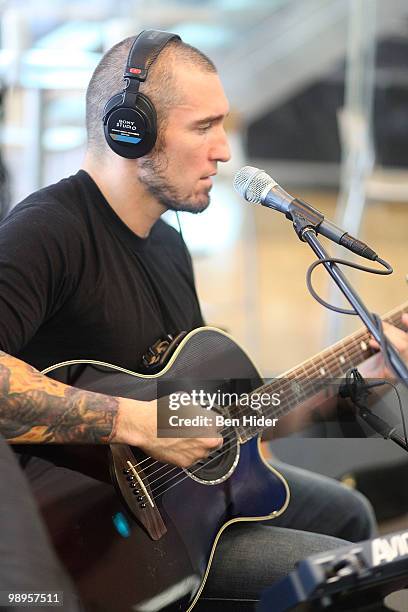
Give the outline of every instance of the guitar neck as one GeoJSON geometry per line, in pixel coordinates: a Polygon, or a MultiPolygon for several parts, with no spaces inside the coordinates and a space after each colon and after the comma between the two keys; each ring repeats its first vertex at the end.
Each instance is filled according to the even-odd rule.
{"type": "MultiPolygon", "coordinates": [[[[298,405],[316,395],[322,389],[322,380],[332,380],[343,378],[347,371],[363,362],[376,352],[369,346],[369,332],[365,329],[361,329],[345,338],[292,369],[284,373],[272,382],[268,383],[257,389],[250,395],[263,394],[271,396],[279,392],[280,396],[280,402],[278,406],[269,405],[262,409],[262,413],[265,417],[277,418],[285,415],[298,405]]],[[[384,316],[383,320],[401,329],[403,328],[401,321],[401,315],[408,310],[408,301],[384,316]]],[[[246,441],[263,431],[264,427],[245,427],[240,434],[241,441],[246,441]]],[[[248,415],[253,412],[250,407],[246,411],[248,415]]]]}

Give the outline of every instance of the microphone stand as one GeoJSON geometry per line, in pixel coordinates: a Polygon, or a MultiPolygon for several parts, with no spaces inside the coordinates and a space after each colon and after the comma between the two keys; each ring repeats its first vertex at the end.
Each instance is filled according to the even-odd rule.
{"type": "MultiPolygon", "coordinates": [[[[307,242],[317,256],[320,260],[325,259],[330,257],[317,237],[318,227],[324,217],[312,208],[306,205],[302,201],[294,199],[290,204],[286,217],[292,220],[294,228],[298,236],[303,242],[307,242]]],[[[337,264],[328,262],[323,262],[324,266],[339,288],[377,342],[381,345],[381,337],[374,320],[371,314],[359,296],[337,264]]],[[[389,342],[387,354],[391,365],[398,378],[408,387],[408,369],[393,345],[389,342]]]]}

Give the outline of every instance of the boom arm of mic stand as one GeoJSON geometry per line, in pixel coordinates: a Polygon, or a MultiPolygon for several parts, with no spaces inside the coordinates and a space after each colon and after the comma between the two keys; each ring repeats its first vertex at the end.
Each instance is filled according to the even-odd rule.
{"type": "MultiPolygon", "coordinates": [[[[381,336],[370,313],[339,267],[335,263],[325,262],[323,264],[343,294],[352,306],[369,331],[381,346],[381,336]]],[[[303,242],[307,242],[319,259],[325,259],[330,257],[318,239],[313,228],[306,218],[304,221],[304,230],[299,232],[299,228],[294,228],[303,242]]],[[[388,358],[398,378],[408,387],[408,369],[396,350],[393,345],[389,342],[388,358]]]]}

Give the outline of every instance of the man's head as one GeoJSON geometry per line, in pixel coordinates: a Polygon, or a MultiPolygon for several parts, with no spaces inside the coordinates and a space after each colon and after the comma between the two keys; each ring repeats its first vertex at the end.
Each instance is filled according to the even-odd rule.
{"type": "MultiPolygon", "coordinates": [[[[165,207],[180,210],[201,211],[208,205],[211,182],[209,176],[215,173],[218,161],[226,161],[230,156],[222,123],[228,111],[228,104],[213,63],[199,51],[177,39],[168,43],[150,67],[147,79],[140,87],[140,91],[149,97],[157,111],[158,136],[155,147],[148,155],[136,160],[122,160],[148,193],[165,207]]],[[[87,112],[88,152],[102,163],[112,155],[105,140],[102,118],[105,105],[109,98],[123,89],[123,72],[130,49],[134,41],[133,37],[120,42],[106,53],[94,72],[87,91],[87,112]]]]}

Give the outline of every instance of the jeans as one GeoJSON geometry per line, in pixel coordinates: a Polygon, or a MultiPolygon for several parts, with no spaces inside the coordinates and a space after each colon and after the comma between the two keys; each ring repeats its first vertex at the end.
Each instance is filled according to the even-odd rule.
{"type": "Polygon", "coordinates": [[[273,465],[287,480],[291,494],[290,504],[283,515],[266,523],[238,523],[230,526],[220,538],[205,588],[196,606],[197,612],[224,610],[241,612],[253,611],[261,591],[293,570],[296,562],[310,555],[343,546],[349,541],[355,542],[374,537],[376,530],[375,516],[369,502],[359,493],[332,479],[295,467],[274,461],[273,465]]]}

